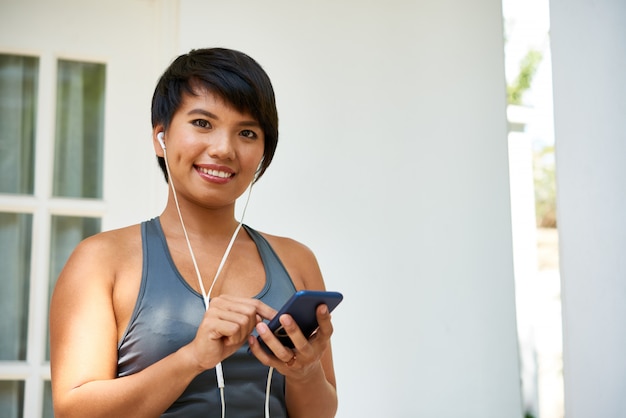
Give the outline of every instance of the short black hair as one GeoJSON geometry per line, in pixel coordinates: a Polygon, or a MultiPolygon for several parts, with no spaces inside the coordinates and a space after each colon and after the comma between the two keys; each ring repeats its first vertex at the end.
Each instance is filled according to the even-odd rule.
{"type": "MultiPolygon", "coordinates": [[[[205,48],[193,50],[176,58],[165,71],[157,83],[152,100],[152,126],[163,125],[164,129],[168,128],[175,113],[180,108],[184,94],[197,95],[199,91],[208,91],[219,96],[240,113],[248,113],[259,122],[265,138],[263,159],[258,171],[256,179],[260,178],[272,161],[278,141],[278,118],[273,87],[267,74],[257,62],[246,54],[235,50],[223,48],[205,48]]],[[[163,157],[156,157],[167,182],[168,176],[163,157]]]]}

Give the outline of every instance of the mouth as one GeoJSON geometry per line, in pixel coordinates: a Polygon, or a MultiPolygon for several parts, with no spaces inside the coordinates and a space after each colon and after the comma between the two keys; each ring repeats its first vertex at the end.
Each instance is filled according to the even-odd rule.
{"type": "Polygon", "coordinates": [[[202,167],[196,167],[197,170],[202,173],[209,176],[213,177],[217,177],[223,179],[227,179],[233,177],[235,174],[232,172],[225,171],[221,170],[202,167]]]}

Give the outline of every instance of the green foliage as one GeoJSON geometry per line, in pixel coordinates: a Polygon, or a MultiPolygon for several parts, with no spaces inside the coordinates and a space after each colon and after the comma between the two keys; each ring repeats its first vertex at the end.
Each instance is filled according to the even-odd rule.
{"type": "Polygon", "coordinates": [[[554,150],[553,145],[534,152],[533,158],[535,197],[535,208],[536,212],[537,226],[548,228],[554,228],[557,226],[556,205],[556,188],[555,173],[554,150]]]}
{"type": "Polygon", "coordinates": [[[513,83],[507,86],[507,103],[515,105],[521,105],[524,93],[531,87],[532,80],[543,57],[543,54],[539,51],[530,49],[520,63],[520,71],[517,77],[513,83]]]}

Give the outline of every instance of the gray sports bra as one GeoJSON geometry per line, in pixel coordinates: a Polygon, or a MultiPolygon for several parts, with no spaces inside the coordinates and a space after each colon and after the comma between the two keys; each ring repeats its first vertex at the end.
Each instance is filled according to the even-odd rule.
{"type": "MultiPolygon", "coordinates": [[[[172,259],[158,217],[141,224],[143,248],[143,269],[139,295],[128,326],[118,345],[118,378],[138,372],[174,352],[191,341],[194,337],[205,311],[202,295],[192,289],[176,269],[172,259]]],[[[222,363],[225,385],[226,417],[264,417],[265,391],[268,369],[252,355],[247,353],[248,345],[244,344],[238,351],[222,363]]],[[[210,369],[197,376],[178,399],[162,416],[167,417],[204,418],[221,416],[221,402],[214,369],[210,369]]],[[[244,225],[244,229],[255,242],[265,268],[266,282],[261,292],[254,297],[277,309],[295,292],[295,286],[282,263],[267,241],[256,231],[244,225]]],[[[270,409],[272,417],[286,417],[284,376],[275,371],[272,379],[270,409]]]]}

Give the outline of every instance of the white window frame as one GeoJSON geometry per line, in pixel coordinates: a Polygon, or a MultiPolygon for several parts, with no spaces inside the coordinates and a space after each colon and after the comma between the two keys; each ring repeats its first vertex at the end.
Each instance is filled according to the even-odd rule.
{"type": "MultiPolygon", "coordinates": [[[[3,54],[39,57],[37,101],[36,115],[34,192],[32,196],[0,194],[0,212],[7,212],[33,215],[28,317],[27,344],[26,361],[0,361],[0,380],[24,381],[24,417],[42,417],[43,410],[44,383],[50,380],[50,362],[45,358],[47,342],[49,300],[51,219],[53,215],[104,218],[107,212],[107,206],[103,198],[99,199],[64,198],[52,197],[56,107],[57,68],[59,60],[69,60],[105,64],[105,80],[108,78],[108,60],[91,57],[59,55],[49,52],[17,51],[2,50],[3,54]]],[[[109,87],[105,81],[105,97],[109,87]]],[[[105,121],[107,106],[105,105],[105,121]]]]}

